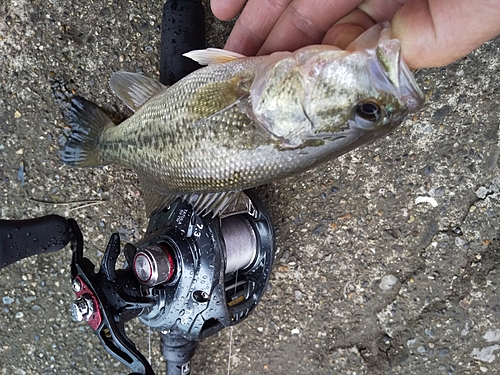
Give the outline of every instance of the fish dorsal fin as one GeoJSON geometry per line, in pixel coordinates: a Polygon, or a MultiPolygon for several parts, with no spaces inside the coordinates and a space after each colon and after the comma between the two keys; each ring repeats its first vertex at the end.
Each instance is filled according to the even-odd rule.
{"type": "Polygon", "coordinates": [[[164,91],[166,87],[157,81],[139,74],[126,72],[116,72],[111,77],[109,83],[112,90],[129,108],[135,112],[137,110],[146,102],[154,96],[164,91]]]}
{"type": "Polygon", "coordinates": [[[238,53],[221,49],[213,48],[208,48],[203,50],[194,50],[183,54],[183,56],[187,57],[195,61],[201,65],[208,65],[216,63],[224,63],[232,61],[238,59],[247,57],[246,56],[238,53]]]}

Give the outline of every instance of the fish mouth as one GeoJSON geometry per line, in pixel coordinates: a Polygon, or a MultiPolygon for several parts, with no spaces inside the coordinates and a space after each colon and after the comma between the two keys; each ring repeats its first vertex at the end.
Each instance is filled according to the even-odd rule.
{"type": "Polygon", "coordinates": [[[410,113],[418,111],[422,106],[424,102],[424,94],[420,89],[411,72],[407,65],[403,61],[400,65],[399,80],[399,92],[401,100],[406,103],[410,113]]]}
{"type": "Polygon", "coordinates": [[[383,42],[377,46],[376,52],[369,63],[369,71],[374,84],[379,90],[389,92],[398,98],[406,108],[409,114],[418,111],[422,106],[424,102],[424,96],[413,76],[410,70],[404,61],[401,55],[400,42],[395,39],[383,42]]]}

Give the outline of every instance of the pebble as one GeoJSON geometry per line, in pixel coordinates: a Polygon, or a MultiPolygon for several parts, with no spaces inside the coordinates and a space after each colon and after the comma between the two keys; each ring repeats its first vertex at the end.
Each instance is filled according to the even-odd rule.
{"type": "Polygon", "coordinates": [[[294,293],[296,299],[299,300],[303,298],[303,293],[299,290],[295,290],[294,293]]]}
{"type": "Polygon", "coordinates": [[[4,296],[2,299],[2,300],[5,305],[9,305],[13,303],[14,301],[14,299],[8,296],[4,296]]]}
{"type": "Polygon", "coordinates": [[[491,363],[495,360],[496,356],[495,352],[500,349],[500,344],[490,346],[480,349],[475,347],[471,353],[471,355],[474,359],[479,360],[485,362],[491,363]]]}
{"type": "Polygon", "coordinates": [[[445,194],[445,189],[444,187],[440,187],[436,189],[435,188],[434,195],[437,197],[443,197],[445,194]]]}
{"type": "Polygon", "coordinates": [[[379,284],[379,288],[384,291],[388,291],[388,290],[392,289],[393,286],[397,284],[398,280],[394,275],[387,275],[383,276],[379,284]]]}
{"type": "Polygon", "coordinates": [[[367,219],[364,217],[360,217],[358,220],[358,225],[361,226],[367,226],[367,219]]]}
{"type": "Polygon", "coordinates": [[[442,121],[451,111],[451,106],[447,105],[445,105],[435,111],[433,115],[434,119],[438,121],[442,121]]]}
{"type": "Polygon", "coordinates": [[[18,319],[22,318],[24,316],[23,312],[19,312],[15,314],[15,318],[18,319]]]}
{"type": "Polygon", "coordinates": [[[494,329],[496,330],[491,330],[487,331],[483,337],[487,342],[491,342],[500,341],[500,329],[494,329]]]}
{"type": "Polygon", "coordinates": [[[413,339],[408,340],[406,344],[407,344],[408,347],[412,347],[416,342],[417,341],[415,338],[413,339]]]}
{"type": "Polygon", "coordinates": [[[422,173],[425,175],[429,175],[434,173],[435,171],[433,166],[431,165],[427,165],[427,166],[423,168],[422,173]]]}
{"type": "Polygon", "coordinates": [[[311,233],[316,236],[321,234],[323,231],[323,226],[321,225],[319,226],[315,229],[313,229],[315,230],[311,233]]]}
{"type": "Polygon", "coordinates": [[[475,191],[476,195],[479,199],[483,199],[488,195],[486,194],[490,193],[490,189],[487,188],[483,186],[480,187],[475,191]]]}
{"type": "Polygon", "coordinates": [[[431,329],[427,328],[424,331],[426,335],[430,337],[434,337],[434,333],[431,329]]]}
{"type": "Polygon", "coordinates": [[[445,348],[441,349],[438,353],[438,356],[441,357],[448,355],[450,352],[451,351],[447,348],[445,348]]]}
{"type": "Polygon", "coordinates": [[[437,207],[438,205],[437,201],[434,198],[425,196],[418,196],[415,200],[415,204],[417,205],[421,203],[428,203],[433,207],[437,207]]]}

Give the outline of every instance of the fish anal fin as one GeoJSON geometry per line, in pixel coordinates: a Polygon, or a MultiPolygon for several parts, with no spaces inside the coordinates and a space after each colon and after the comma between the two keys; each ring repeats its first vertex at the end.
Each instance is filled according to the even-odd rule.
{"type": "Polygon", "coordinates": [[[182,199],[190,203],[196,213],[203,216],[210,215],[213,217],[217,216],[236,200],[239,196],[241,192],[239,191],[230,191],[226,192],[206,193],[199,193],[187,194],[181,197],[182,199]]]}
{"type": "Polygon", "coordinates": [[[135,112],[146,102],[153,97],[166,90],[166,86],[155,80],[139,74],[126,72],[115,72],[110,78],[109,83],[112,90],[129,108],[135,112]]]}
{"type": "Polygon", "coordinates": [[[151,185],[140,178],[141,181],[142,195],[145,202],[147,215],[150,216],[155,212],[157,212],[167,207],[177,199],[181,198],[181,200],[188,202],[196,213],[203,216],[209,215],[215,217],[237,201],[241,192],[237,191],[206,193],[179,194],[174,192],[160,192],[151,185]]]}
{"type": "Polygon", "coordinates": [[[210,214],[213,217],[217,216],[237,199],[241,192],[239,191],[223,191],[225,192],[211,193],[193,194],[188,197],[186,195],[187,200],[191,205],[197,214],[205,216],[210,214]]]}
{"type": "Polygon", "coordinates": [[[224,63],[243,58],[247,56],[238,53],[221,49],[213,48],[209,48],[202,50],[194,50],[183,54],[183,56],[187,57],[195,61],[201,65],[208,65],[216,63],[224,63]]]}
{"type": "Polygon", "coordinates": [[[140,178],[141,184],[142,195],[145,202],[146,209],[146,213],[149,218],[153,213],[161,210],[167,207],[180,196],[178,194],[172,193],[165,192],[165,193],[160,192],[147,182],[140,178]]]}

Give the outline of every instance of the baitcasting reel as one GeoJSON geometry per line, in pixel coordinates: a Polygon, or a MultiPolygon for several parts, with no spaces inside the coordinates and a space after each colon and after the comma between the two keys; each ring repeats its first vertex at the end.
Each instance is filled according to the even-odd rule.
{"type": "Polygon", "coordinates": [[[271,270],[275,252],[274,235],[269,216],[262,203],[255,193],[248,190],[231,210],[227,209],[215,218],[197,215],[188,202],[177,200],[167,208],[152,215],[145,238],[136,244],[126,244],[123,249],[126,260],[124,269],[115,269],[120,250],[120,240],[118,234],[112,235],[103,257],[100,269],[95,274],[93,263],[83,256],[83,242],[79,230],[73,245],[72,277],[74,290],[77,297],[72,306],[73,317],[79,321],[86,320],[94,330],[109,353],[132,370],[134,374],[154,375],[149,363],[125,334],[124,323],[135,317],[151,328],[161,332],[161,350],[167,362],[167,375],[190,375],[190,360],[197,346],[198,341],[219,331],[223,328],[235,325],[248,317],[264,293],[271,270]]]}

